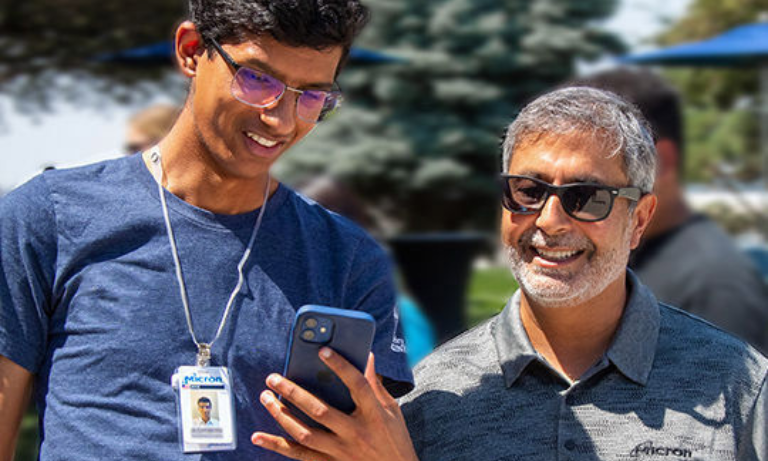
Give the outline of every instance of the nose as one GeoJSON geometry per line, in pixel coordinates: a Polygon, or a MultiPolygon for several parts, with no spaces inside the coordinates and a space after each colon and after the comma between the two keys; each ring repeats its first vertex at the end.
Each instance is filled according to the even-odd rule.
{"type": "Polygon", "coordinates": [[[262,109],[260,117],[261,121],[266,125],[270,127],[275,135],[287,135],[294,131],[297,121],[297,103],[298,95],[291,91],[286,90],[282,97],[276,103],[269,107],[262,109]]]}
{"type": "Polygon", "coordinates": [[[570,230],[572,223],[570,216],[565,211],[559,198],[554,194],[548,197],[542,208],[539,212],[535,222],[536,226],[538,227],[548,235],[555,235],[565,233],[570,230]]]}

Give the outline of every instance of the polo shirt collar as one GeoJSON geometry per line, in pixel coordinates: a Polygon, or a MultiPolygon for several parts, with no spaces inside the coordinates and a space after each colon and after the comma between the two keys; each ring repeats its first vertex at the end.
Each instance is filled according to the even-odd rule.
{"type": "MultiPolygon", "coordinates": [[[[628,292],[627,303],[614,339],[606,354],[607,359],[623,374],[629,379],[641,385],[646,385],[653,364],[659,333],[660,315],[657,301],[648,288],[641,284],[633,272],[627,269],[627,286],[628,292]]],[[[507,388],[513,384],[532,361],[546,362],[534,349],[522,324],[520,316],[520,290],[518,290],[509,301],[504,309],[495,320],[492,333],[507,388]]]]}

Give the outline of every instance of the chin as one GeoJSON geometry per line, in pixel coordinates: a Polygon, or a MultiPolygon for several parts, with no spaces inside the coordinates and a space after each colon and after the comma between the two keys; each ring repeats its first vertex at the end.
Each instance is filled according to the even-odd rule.
{"type": "Polygon", "coordinates": [[[619,264],[618,254],[610,253],[591,262],[586,266],[573,273],[561,271],[551,271],[535,266],[531,263],[525,261],[513,247],[507,245],[507,250],[510,270],[528,299],[541,307],[550,308],[563,308],[576,306],[584,304],[597,297],[603,292],[624,273],[626,264],[619,264]]]}

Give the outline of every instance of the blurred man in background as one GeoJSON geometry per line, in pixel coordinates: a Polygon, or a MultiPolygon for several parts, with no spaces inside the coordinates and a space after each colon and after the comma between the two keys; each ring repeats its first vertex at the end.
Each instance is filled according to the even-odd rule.
{"type": "Polygon", "coordinates": [[[690,312],[710,321],[749,342],[764,353],[768,352],[768,288],[751,262],[715,222],[703,215],[693,212],[685,200],[683,185],[684,149],[683,120],[679,95],[668,83],[654,73],[647,70],[617,69],[573,80],[568,85],[594,87],[608,90],[620,95],[637,106],[644,115],[653,129],[659,162],[654,191],[658,198],[658,208],[639,246],[632,254],[629,265],[661,301],[690,312]]]}
{"type": "Polygon", "coordinates": [[[157,144],[170,130],[179,114],[179,108],[175,106],[166,104],[157,104],[148,107],[131,116],[127,124],[124,146],[124,154],[129,155],[143,151],[157,144]]]}

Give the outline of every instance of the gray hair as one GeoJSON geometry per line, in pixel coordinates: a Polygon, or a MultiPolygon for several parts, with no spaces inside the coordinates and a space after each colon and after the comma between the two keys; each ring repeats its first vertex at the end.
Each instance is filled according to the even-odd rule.
{"type": "Polygon", "coordinates": [[[538,98],[524,108],[513,123],[508,127],[503,145],[503,169],[507,171],[514,151],[520,144],[533,137],[565,134],[570,133],[596,138],[611,151],[608,157],[621,154],[624,162],[625,171],[631,186],[639,187],[645,193],[652,192],[656,170],[656,150],[650,128],[639,110],[615,94],[607,91],[584,87],[572,87],[553,91],[538,98]]]}

